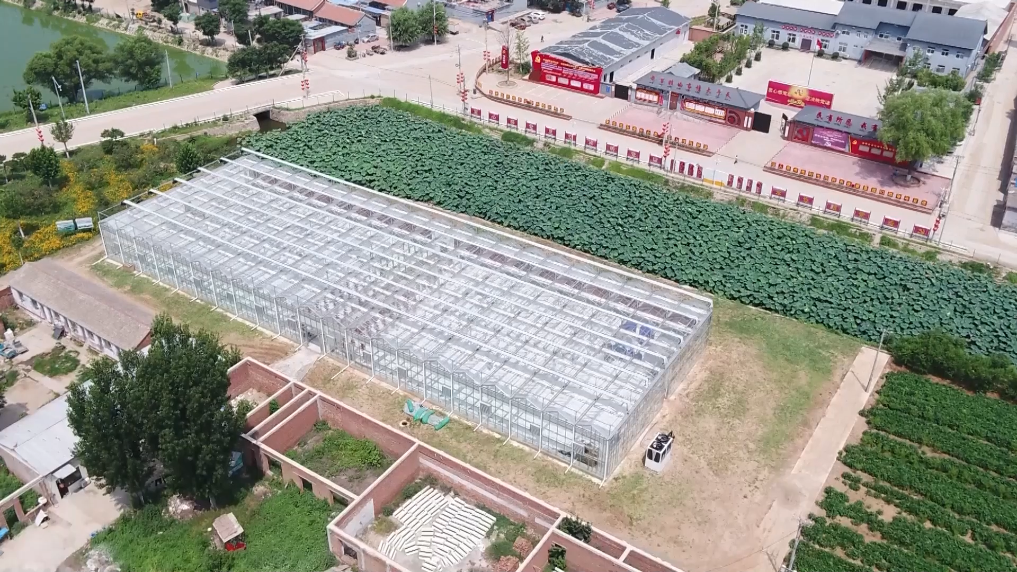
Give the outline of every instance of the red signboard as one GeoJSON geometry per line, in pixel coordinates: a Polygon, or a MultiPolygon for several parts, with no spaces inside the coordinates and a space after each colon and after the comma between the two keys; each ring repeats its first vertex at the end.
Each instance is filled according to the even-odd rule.
{"type": "Polygon", "coordinates": [[[870,212],[859,209],[854,209],[852,217],[852,221],[868,223],[870,219],[870,212]]]}
{"type": "Polygon", "coordinates": [[[544,136],[546,140],[547,139],[556,140],[556,130],[557,129],[545,126],[544,136]]]}
{"type": "Polygon", "coordinates": [[[537,124],[532,122],[526,121],[525,124],[525,132],[528,133],[536,134],[537,130],[537,124]]]}
{"type": "Polygon", "coordinates": [[[649,154],[649,166],[652,167],[663,168],[663,161],[662,157],[649,154]]]}
{"type": "Polygon", "coordinates": [[[775,187],[771,187],[771,197],[776,199],[782,202],[786,199],[787,193],[786,189],[775,187]]]}
{"type": "Polygon", "coordinates": [[[734,181],[735,177],[732,173],[728,175],[726,186],[731,187],[734,185],[734,181]]]}
{"type": "Polygon", "coordinates": [[[512,129],[518,129],[518,121],[516,118],[508,117],[506,119],[506,127],[512,129]]]}
{"type": "Polygon", "coordinates": [[[619,146],[610,144],[605,144],[605,154],[617,157],[619,152],[619,146]]]}
{"type": "Polygon", "coordinates": [[[898,230],[900,226],[900,220],[889,217],[884,216],[881,228],[886,229],[894,230],[898,230]]]}
{"type": "Polygon", "coordinates": [[[488,122],[496,124],[498,124],[500,120],[500,114],[492,112],[488,112],[488,122]]]}
{"type": "Polygon", "coordinates": [[[599,67],[582,66],[560,58],[542,53],[536,50],[531,53],[533,73],[530,78],[545,83],[590,94],[599,94],[601,78],[603,74],[603,68],[599,67]]]}
{"type": "Polygon", "coordinates": [[[640,158],[640,151],[629,149],[628,148],[626,158],[632,161],[639,162],[640,158]]]}
{"type": "Polygon", "coordinates": [[[577,145],[577,134],[573,133],[565,132],[564,136],[566,144],[569,144],[574,146],[577,145]]]}
{"type": "Polygon", "coordinates": [[[596,139],[592,139],[586,136],[584,146],[585,150],[592,151],[597,151],[598,147],[598,142],[596,139]]]}
{"type": "Polygon", "coordinates": [[[825,205],[824,212],[828,214],[834,214],[838,216],[842,213],[842,205],[839,203],[835,203],[828,200],[825,205]]]}
{"type": "Polygon", "coordinates": [[[760,181],[756,181],[755,194],[760,195],[762,191],[763,185],[764,184],[760,181]]]}
{"type": "Polygon", "coordinates": [[[814,204],[814,197],[802,194],[799,194],[797,201],[797,204],[801,206],[812,207],[814,204]]]}
{"type": "Polygon", "coordinates": [[[911,235],[927,239],[931,237],[932,230],[927,227],[920,226],[915,224],[911,235]]]}
{"type": "MultiPolygon", "coordinates": [[[[703,178],[703,169],[701,165],[696,165],[695,170],[695,177],[701,179],[703,178]]],[[[691,164],[690,166],[690,171],[691,169],[691,164]]]]}
{"type": "Polygon", "coordinates": [[[509,49],[507,45],[503,45],[501,52],[501,69],[508,69],[509,65],[509,49]]]}
{"type": "Polygon", "coordinates": [[[852,155],[856,155],[865,158],[892,164],[897,164],[896,157],[896,149],[892,146],[877,140],[867,139],[863,139],[851,137],[849,151],[852,155]]]}
{"type": "Polygon", "coordinates": [[[836,36],[836,32],[819,29],[815,29],[788,24],[783,24],[781,29],[799,33],[806,37],[815,35],[828,38],[832,38],[836,36]]]}
{"type": "Polygon", "coordinates": [[[832,108],[833,94],[800,86],[788,84],[771,80],[768,84],[766,96],[766,100],[774,103],[801,108],[807,105],[823,107],[828,109],[832,108]]]}
{"type": "Polygon", "coordinates": [[[471,116],[477,118],[482,118],[482,110],[478,108],[472,108],[471,106],[470,112],[471,116]]]}

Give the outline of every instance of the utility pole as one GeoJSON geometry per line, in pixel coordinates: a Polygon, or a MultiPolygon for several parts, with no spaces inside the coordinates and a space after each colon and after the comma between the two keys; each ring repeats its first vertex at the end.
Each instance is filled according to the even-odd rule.
{"type": "Polygon", "coordinates": [[[797,549],[799,545],[802,527],[802,523],[799,518],[794,544],[789,558],[788,564],[785,569],[786,572],[795,572],[794,566],[795,562],[797,549]]]}
{"type": "Polygon", "coordinates": [[[865,389],[867,393],[870,391],[871,385],[873,381],[873,377],[875,373],[876,367],[884,340],[885,336],[889,331],[884,329],[881,334],[879,341],[877,352],[875,356],[868,380],[865,389]]]}
{"type": "Polygon", "coordinates": [[[90,110],[84,83],[79,60],[76,60],[76,66],[81,84],[82,94],[86,108],[86,114],[90,116],[90,110]]]}
{"type": "Polygon", "coordinates": [[[172,75],[169,56],[168,55],[168,49],[163,52],[165,53],[167,72],[168,84],[171,89],[173,86],[172,79],[172,75]]]}
{"type": "Polygon", "coordinates": [[[44,145],[44,137],[36,116],[34,105],[32,102],[32,98],[30,93],[28,93],[27,97],[29,104],[33,121],[37,135],[38,140],[40,141],[40,145],[44,145]]]}
{"type": "Polygon", "coordinates": [[[56,92],[61,113],[61,116],[64,121],[66,121],[66,117],[64,113],[64,110],[62,106],[61,91],[61,87],[59,83],[55,79],[55,77],[51,76],[56,92]]]}

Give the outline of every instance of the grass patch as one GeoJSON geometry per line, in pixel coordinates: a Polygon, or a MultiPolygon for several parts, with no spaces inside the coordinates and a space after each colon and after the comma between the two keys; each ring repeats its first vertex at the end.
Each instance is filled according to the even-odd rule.
{"type": "Polygon", "coordinates": [[[938,251],[933,249],[926,250],[922,250],[912,247],[903,241],[899,241],[887,235],[882,235],[879,242],[879,246],[900,251],[927,261],[934,261],[938,259],[938,251]]]}
{"type": "Polygon", "coordinates": [[[533,147],[536,142],[534,139],[514,131],[504,131],[501,136],[502,141],[522,146],[523,147],[533,147]]]}
{"type": "MultiPolygon", "coordinates": [[[[1,459],[0,461],[0,499],[5,498],[16,491],[24,485],[20,480],[9,471],[1,459]]],[[[34,490],[29,490],[20,496],[22,507],[26,512],[37,505],[39,497],[38,493],[34,490]]],[[[9,525],[12,529],[12,536],[25,527],[25,526],[18,521],[16,513],[13,507],[4,511],[4,517],[9,525]]]]}
{"type": "Polygon", "coordinates": [[[106,262],[92,265],[91,269],[96,275],[113,288],[143,298],[159,312],[166,312],[175,320],[187,323],[194,329],[203,329],[220,334],[234,334],[247,338],[260,336],[241,322],[231,320],[229,315],[212,310],[208,305],[197,301],[192,302],[190,296],[179,292],[175,293],[170,289],[142,276],[137,276],[114,264],[106,262]]]}
{"type": "Polygon", "coordinates": [[[810,220],[809,226],[843,237],[871,244],[873,237],[872,233],[866,232],[848,223],[841,221],[832,221],[813,215],[810,220]]]}
{"type": "MultiPolygon", "coordinates": [[[[494,517],[495,521],[486,535],[492,541],[485,550],[485,558],[491,562],[496,562],[504,556],[513,556],[520,560],[526,556],[520,554],[514,547],[515,541],[521,536],[525,536],[526,528],[524,524],[515,522],[501,514],[483,505],[478,505],[478,508],[494,517]]],[[[531,539],[531,545],[534,544],[531,539]]]]}
{"type": "Polygon", "coordinates": [[[382,98],[380,105],[410,113],[441,124],[449,127],[472,133],[482,134],[483,130],[477,125],[473,123],[456,116],[437,111],[424,106],[407,102],[393,98],[382,98]]]}
{"type": "Polygon", "coordinates": [[[1017,272],[1009,272],[1005,275],[1004,280],[1007,282],[1013,284],[1017,284],[1017,272]]]}
{"type": "MultiPolygon", "coordinates": [[[[149,90],[136,91],[110,96],[100,100],[88,102],[92,114],[102,113],[135,106],[194,94],[211,90],[223,78],[213,79],[205,78],[176,84],[172,87],[167,86],[149,90]]],[[[0,132],[12,131],[29,127],[32,123],[31,118],[19,109],[0,113],[0,132]]],[[[84,103],[64,104],[63,108],[65,116],[69,119],[87,116],[84,103]]],[[[61,118],[59,107],[52,107],[37,114],[40,124],[61,118]]]]}
{"type": "Polygon", "coordinates": [[[574,148],[565,146],[550,145],[544,148],[549,153],[556,155],[563,158],[571,160],[575,159],[578,153],[574,148]]]}
{"type": "Polygon", "coordinates": [[[993,278],[996,278],[997,271],[990,265],[986,263],[975,261],[963,261],[956,264],[960,267],[973,273],[986,275],[993,278]]]}
{"type": "Polygon", "coordinates": [[[295,572],[319,572],[335,565],[335,559],[329,550],[324,528],[337,513],[329,504],[309,493],[303,494],[295,487],[285,488],[280,480],[265,482],[271,494],[262,499],[250,491],[235,505],[202,514],[189,521],[181,522],[163,516],[163,504],[153,504],[124,516],[92,538],[91,545],[106,547],[122,570],[182,572],[260,572],[283,570],[295,572]],[[231,553],[221,552],[210,547],[210,537],[206,530],[218,515],[232,511],[244,529],[247,549],[231,553]]]}
{"type": "Polygon", "coordinates": [[[382,536],[386,536],[397,530],[398,526],[393,520],[384,515],[378,517],[373,523],[371,528],[376,533],[382,536]]]}
{"type": "Polygon", "coordinates": [[[602,169],[605,164],[605,159],[601,157],[595,157],[590,158],[587,163],[591,166],[598,169],[602,169]]]}
{"type": "Polygon", "coordinates": [[[57,345],[50,352],[38,355],[32,359],[32,366],[34,370],[44,375],[52,377],[68,374],[73,372],[80,364],[78,357],[78,352],[74,350],[67,350],[63,345],[57,345]]]}
{"type": "Polygon", "coordinates": [[[393,501],[383,506],[381,512],[386,517],[390,516],[404,503],[427,487],[435,488],[443,491],[448,490],[436,478],[431,475],[426,475],[410,483],[403,488],[393,501]]]}
{"type": "Polygon", "coordinates": [[[662,175],[650,172],[641,168],[634,166],[628,166],[616,161],[613,161],[608,164],[607,170],[614,173],[628,176],[637,179],[666,187],[669,186],[667,179],[662,175]]]}
{"type": "Polygon", "coordinates": [[[333,478],[345,473],[353,473],[352,480],[357,480],[365,469],[384,469],[392,463],[373,441],[356,438],[343,430],[331,428],[325,421],[316,421],[313,432],[307,436],[297,448],[287,451],[286,456],[313,471],[329,478],[333,478]],[[317,441],[312,445],[308,445],[308,441],[317,441]]]}

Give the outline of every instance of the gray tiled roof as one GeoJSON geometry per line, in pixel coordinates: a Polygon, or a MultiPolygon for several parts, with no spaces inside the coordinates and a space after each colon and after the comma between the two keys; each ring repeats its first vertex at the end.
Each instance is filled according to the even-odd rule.
{"type": "Polygon", "coordinates": [[[650,8],[633,8],[540,51],[566,58],[577,63],[591,66],[606,67],[619,61],[662,37],[674,34],[675,30],[691,20],[667,8],[659,7],[650,8]]]}
{"type": "Polygon", "coordinates": [[[876,119],[837,111],[816,106],[807,105],[803,108],[793,117],[792,121],[809,125],[839,130],[856,136],[875,139],[880,121],[876,119]],[[838,124],[837,119],[842,119],[838,124]]]}
{"type": "Polygon", "coordinates": [[[844,2],[841,11],[835,18],[835,24],[871,29],[876,29],[882,23],[907,27],[911,26],[919,12],[897,10],[887,7],[880,7],[873,5],[866,5],[859,2],[844,2]]]}
{"type": "Polygon", "coordinates": [[[765,95],[702,81],[693,80],[668,73],[656,71],[648,73],[635,82],[639,86],[651,87],[658,90],[662,88],[681,93],[697,100],[720,103],[732,107],[746,110],[756,108],[765,95]]]}
{"type": "Polygon", "coordinates": [[[827,30],[833,30],[836,16],[822,13],[806,11],[787,7],[750,2],[746,2],[737,12],[737,16],[742,16],[771,21],[827,30]]]}
{"type": "Polygon", "coordinates": [[[987,23],[983,20],[976,20],[967,18],[920,12],[916,16],[906,37],[910,41],[916,41],[936,45],[974,50],[978,48],[987,30],[987,23]]]}
{"type": "Polygon", "coordinates": [[[122,349],[135,349],[148,335],[155,313],[107,287],[85,278],[49,259],[27,263],[11,275],[10,282],[11,287],[26,294],[37,301],[99,335],[122,349]]]}

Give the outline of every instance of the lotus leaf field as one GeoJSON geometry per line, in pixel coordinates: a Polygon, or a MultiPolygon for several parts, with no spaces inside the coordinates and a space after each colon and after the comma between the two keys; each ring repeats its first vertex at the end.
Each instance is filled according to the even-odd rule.
{"type": "Polygon", "coordinates": [[[853,471],[840,476],[848,491],[828,487],[818,505],[826,516],[815,516],[802,532],[805,550],[795,566],[801,572],[836,572],[916,570],[950,572],[1017,572],[1017,483],[1012,462],[1017,451],[1017,407],[987,396],[971,395],[911,373],[888,373],[875,407],[865,412],[869,428],[858,443],[844,448],[840,461],[853,471]],[[998,423],[998,431],[988,434],[985,426],[998,423]]]}
{"type": "Polygon", "coordinates": [[[1017,360],[1017,287],[943,263],[933,263],[879,249],[729,205],[706,200],[539,151],[505,143],[485,135],[462,132],[401,111],[373,105],[321,112],[283,131],[252,136],[245,146],[289,162],[400,197],[430,203],[450,211],[466,214],[734,300],[865,339],[876,340],[884,329],[906,336],[938,328],[967,339],[978,353],[1001,352],[1017,360]]]}

